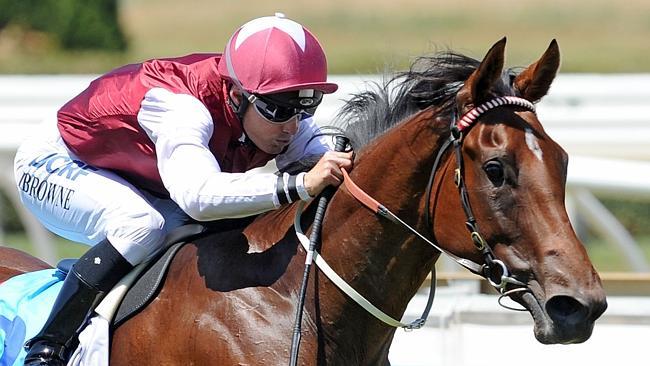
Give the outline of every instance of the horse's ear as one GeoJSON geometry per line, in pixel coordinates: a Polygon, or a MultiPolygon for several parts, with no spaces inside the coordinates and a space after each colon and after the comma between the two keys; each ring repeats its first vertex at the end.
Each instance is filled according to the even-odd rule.
{"type": "Polygon", "coordinates": [[[532,64],[518,75],[514,81],[514,87],[519,92],[520,96],[532,102],[536,102],[546,95],[556,75],[560,65],[560,53],[557,41],[553,39],[548,48],[538,61],[532,64]]]}
{"type": "Polygon", "coordinates": [[[487,53],[485,57],[476,70],[471,74],[457,94],[457,104],[461,113],[464,113],[473,106],[481,103],[487,100],[490,95],[490,91],[491,87],[501,76],[504,64],[504,54],[506,42],[506,36],[493,45],[487,53]]]}

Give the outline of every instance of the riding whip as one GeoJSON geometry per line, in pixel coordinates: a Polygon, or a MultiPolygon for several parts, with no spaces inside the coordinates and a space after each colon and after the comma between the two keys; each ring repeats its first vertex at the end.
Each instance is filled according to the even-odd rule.
{"type": "MultiPolygon", "coordinates": [[[[292,342],[291,351],[290,366],[295,366],[297,363],[301,333],[302,316],[306,294],[307,286],[314,253],[319,239],[323,218],[328,204],[335,191],[334,187],[329,186],[325,188],[319,197],[318,205],[312,227],[309,249],[306,255],[305,267],[300,292],[299,302],[296,313],[292,342]]],[[[350,139],[343,136],[336,136],[335,151],[340,152],[344,151],[350,139]]]]}

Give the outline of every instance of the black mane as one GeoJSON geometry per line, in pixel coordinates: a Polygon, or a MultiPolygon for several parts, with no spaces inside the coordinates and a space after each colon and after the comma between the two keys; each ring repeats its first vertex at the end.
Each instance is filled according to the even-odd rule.
{"type": "MultiPolygon", "coordinates": [[[[353,95],[338,114],[335,125],[344,130],[346,135],[353,141],[353,147],[356,151],[406,118],[428,107],[434,107],[440,113],[451,115],[455,102],[456,95],[464,82],[479,65],[480,61],[464,55],[448,51],[435,54],[431,56],[422,56],[417,58],[408,71],[400,72],[391,77],[384,77],[384,83],[371,83],[369,90],[353,95]]],[[[503,72],[502,78],[493,88],[492,93],[496,95],[515,95],[511,85],[514,73],[509,69],[503,72]]]]}
{"type": "MultiPolygon", "coordinates": [[[[368,90],[353,95],[346,103],[337,115],[333,126],[326,126],[321,129],[323,134],[345,134],[350,140],[354,150],[359,151],[364,146],[411,115],[429,107],[435,108],[439,114],[451,115],[455,107],[456,95],[464,82],[479,65],[480,61],[464,55],[449,51],[418,57],[407,71],[399,72],[392,75],[385,75],[382,83],[371,82],[368,90]]],[[[515,75],[513,69],[508,69],[503,72],[501,79],[493,86],[491,93],[496,96],[511,95],[515,93],[511,85],[515,75]]],[[[320,156],[311,156],[298,162],[291,164],[281,171],[292,174],[309,170],[318,160],[320,156]]]]}

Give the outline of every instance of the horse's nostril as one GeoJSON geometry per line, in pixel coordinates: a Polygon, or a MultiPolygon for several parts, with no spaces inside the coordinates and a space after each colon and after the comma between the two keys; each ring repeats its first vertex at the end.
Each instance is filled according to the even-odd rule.
{"type": "Polygon", "coordinates": [[[554,296],[546,302],[546,310],[548,314],[553,320],[554,322],[559,324],[568,323],[574,324],[582,322],[586,320],[589,314],[588,308],[575,298],[568,296],[554,296]]]}

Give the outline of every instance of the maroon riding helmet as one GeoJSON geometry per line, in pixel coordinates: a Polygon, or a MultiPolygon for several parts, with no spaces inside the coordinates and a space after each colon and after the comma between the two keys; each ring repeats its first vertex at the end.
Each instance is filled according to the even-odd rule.
{"type": "Polygon", "coordinates": [[[270,105],[270,109],[278,120],[282,119],[284,114],[291,114],[294,110],[276,111],[278,106],[305,110],[314,109],[321,101],[323,95],[337,91],[337,84],[327,82],[327,62],[325,54],[319,42],[311,32],[298,23],[286,18],[281,14],[251,20],[236,31],[228,42],[218,66],[219,74],[240,88],[247,101],[256,105],[261,101],[262,107],[270,105]],[[276,112],[282,114],[276,116],[276,112]]]}

